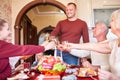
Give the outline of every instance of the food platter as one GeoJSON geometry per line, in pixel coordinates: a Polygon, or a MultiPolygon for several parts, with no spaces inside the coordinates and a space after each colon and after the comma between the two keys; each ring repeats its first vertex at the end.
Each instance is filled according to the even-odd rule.
{"type": "Polygon", "coordinates": [[[79,74],[76,76],[81,77],[86,77],[97,76],[97,72],[89,68],[80,68],[79,70],[79,74]]]}

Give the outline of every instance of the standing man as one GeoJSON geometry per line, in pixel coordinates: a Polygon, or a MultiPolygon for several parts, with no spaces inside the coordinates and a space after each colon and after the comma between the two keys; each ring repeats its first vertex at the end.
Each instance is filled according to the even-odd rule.
{"type": "MultiPolygon", "coordinates": [[[[80,41],[81,36],[83,39],[84,44],[85,42],[89,42],[89,38],[88,29],[86,22],[77,18],[76,16],[76,12],[77,8],[76,4],[71,2],[72,3],[68,3],[66,7],[66,13],[67,19],[60,21],[58,23],[55,29],[51,32],[50,39],[50,40],[56,38],[58,35],[60,42],[61,43],[65,41],[67,41],[71,43],[79,43],[80,41]]],[[[77,65],[78,63],[78,57],[76,57],[70,54],[67,54],[70,52],[65,51],[61,52],[63,53],[63,61],[71,65],[77,65]]],[[[60,51],[58,49],[57,53],[58,57],[60,55],[60,51]]]]}

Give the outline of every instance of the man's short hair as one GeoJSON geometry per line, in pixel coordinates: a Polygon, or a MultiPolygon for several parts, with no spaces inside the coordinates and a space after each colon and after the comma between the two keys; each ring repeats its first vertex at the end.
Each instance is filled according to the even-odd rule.
{"type": "Polygon", "coordinates": [[[71,2],[66,5],[74,5],[75,8],[77,8],[77,5],[75,3],[71,2]]]}

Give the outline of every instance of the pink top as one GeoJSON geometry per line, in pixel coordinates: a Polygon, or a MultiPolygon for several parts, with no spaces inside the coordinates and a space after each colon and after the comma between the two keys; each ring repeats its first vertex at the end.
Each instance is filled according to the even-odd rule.
{"type": "Polygon", "coordinates": [[[19,45],[14,45],[10,43],[8,43],[4,41],[1,41],[0,39],[0,80],[7,80],[5,79],[11,75],[11,68],[9,62],[9,57],[17,56],[30,55],[42,52],[44,51],[44,47],[42,46],[28,45],[21,46],[19,45]]]}

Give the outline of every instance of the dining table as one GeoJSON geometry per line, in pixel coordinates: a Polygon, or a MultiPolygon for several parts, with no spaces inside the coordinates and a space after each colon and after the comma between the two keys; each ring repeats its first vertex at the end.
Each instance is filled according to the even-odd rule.
{"type": "MultiPolygon", "coordinates": [[[[24,80],[42,80],[37,77],[43,74],[39,71],[37,70],[30,70],[30,72],[25,73],[30,77],[27,79],[21,79],[24,80]]],[[[77,80],[99,80],[98,75],[94,76],[88,77],[78,77],[77,75],[77,80]]],[[[51,80],[62,80],[62,77],[68,75],[67,73],[61,73],[63,74],[58,76],[60,76],[60,79],[50,79],[51,80]]],[[[18,72],[17,72],[10,77],[12,77],[20,73],[18,72]]],[[[77,65],[77,67],[78,67],[78,66],[77,65]]],[[[74,68],[75,68],[75,67],[74,66],[74,68]]],[[[50,75],[49,74],[49,76],[50,76],[50,75]]],[[[51,74],[51,76],[52,76],[52,75],[51,74]]],[[[43,78],[43,80],[44,80],[44,79],[43,78]]],[[[48,80],[49,80],[49,79],[48,79],[48,80]]]]}
{"type": "MultiPolygon", "coordinates": [[[[77,80],[99,80],[98,75],[97,76],[87,77],[78,77],[77,75],[77,80]]],[[[40,75],[40,72],[36,71],[32,71],[36,74],[35,75],[28,79],[25,80],[41,80],[36,78],[40,75]]],[[[64,73],[63,73],[61,77],[60,75],[60,80],[62,80],[62,77],[68,74],[64,73]]]]}

